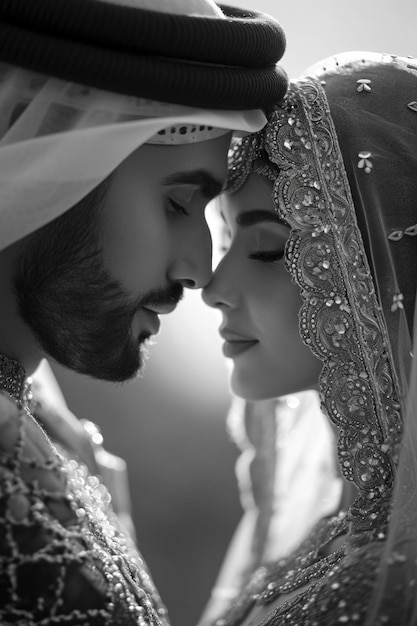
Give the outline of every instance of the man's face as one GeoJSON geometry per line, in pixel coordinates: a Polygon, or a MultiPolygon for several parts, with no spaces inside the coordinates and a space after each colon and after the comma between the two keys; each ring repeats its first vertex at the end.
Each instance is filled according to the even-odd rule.
{"type": "Polygon", "coordinates": [[[15,275],[15,288],[21,315],[36,337],[43,351],[61,364],[81,373],[105,380],[122,381],[134,377],[143,364],[141,349],[148,338],[159,331],[159,314],[170,313],[182,297],[183,287],[201,288],[211,279],[211,241],[205,218],[205,207],[209,200],[220,192],[227,174],[227,156],[230,134],[209,141],[179,146],[142,146],[121,164],[111,177],[71,210],[33,235],[28,241],[15,275]]]}

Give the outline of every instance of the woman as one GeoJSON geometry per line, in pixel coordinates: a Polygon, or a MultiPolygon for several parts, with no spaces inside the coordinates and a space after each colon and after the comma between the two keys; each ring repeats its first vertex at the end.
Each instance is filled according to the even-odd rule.
{"type": "MultiPolygon", "coordinates": [[[[417,236],[417,64],[414,60],[367,53],[344,54],[313,68],[308,76],[293,84],[284,100],[272,112],[265,130],[238,142],[230,158],[229,195],[221,203],[228,248],[203,296],[208,304],[219,308],[223,316],[224,354],[233,360],[232,389],[238,395],[253,402],[318,386],[323,410],[336,428],[338,462],[345,482],[337,513],[323,518],[294,552],[258,568],[226,613],[215,622],[217,626],[303,624],[416,624],[417,539],[415,530],[417,514],[416,398],[417,374],[413,358],[413,328],[416,282],[417,236]]],[[[320,439],[312,436],[309,448],[314,448],[320,439]]]]}

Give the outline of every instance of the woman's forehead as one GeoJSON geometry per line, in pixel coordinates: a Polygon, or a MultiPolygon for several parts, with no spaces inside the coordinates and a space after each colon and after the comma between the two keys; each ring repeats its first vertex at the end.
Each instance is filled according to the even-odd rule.
{"type": "Polygon", "coordinates": [[[272,195],[272,185],[259,174],[251,173],[242,187],[234,193],[224,195],[225,200],[224,204],[227,208],[227,210],[239,213],[249,210],[267,210],[274,211],[274,205],[272,195]]]}

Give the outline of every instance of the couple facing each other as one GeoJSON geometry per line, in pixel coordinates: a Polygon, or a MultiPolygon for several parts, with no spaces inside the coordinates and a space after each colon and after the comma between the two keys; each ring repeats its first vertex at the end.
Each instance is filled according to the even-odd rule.
{"type": "MultiPolygon", "coordinates": [[[[76,38],[60,50],[62,67],[43,65],[50,57],[48,13],[34,15],[42,25],[28,42],[26,7],[3,7],[24,52],[15,58],[19,46],[6,45],[2,78],[2,121],[6,119],[1,147],[2,281],[1,387],[2,449],[2,621],[38,624],[161,624],[169,621],[145,564],[117,520],[108,490],[96,476],[102,468],[75,424],[67,425],[41,395],[33,397],[26,379],[44,353],[81,373],[119,381],[132,376],[141,364],[137,346],[158,329],[158,314],[170,312],[186,287],[205,287],[205,300],[225,313],[227,353],[234,356],[233,388],[249,400],[295,392],[316,385],[319,374],[323,406],[340,430],[338,450],[342,473],[358,492],[354,502],[339,514],[337,504],[295,552],[264,567],[250,553],[229,610],[217,618],[217,624],[413,623],[415,468],[413,417],[414,397],[410,323],[414,310],[413,276],[414,231],[415,69],[413,63],[385,56],[343,61],[290,88],[283,101],[285,80],[268,59],[256,85],[251,65],[220,103],[207,91],[208,112],[163,104],[177,101],[182,71],[193,72],[194,64],[164,66],[165,59],[149,59],[151,69],[158,65],[160,77],[178,70],[175,98],[162,79],[139,94],[132,85],[132,75],[117,72],[126,59],[114,53],[114,40],[107,51],[114,62],[104,77],[99,71],[102,47],[89,49],[89,64],[79,63],[86,51],[76,38]],[[245,132],[258,131],[266,121],[259,112],[236,114],[236,100],[245,95],[240,108],[261,107],[271,110],[265,130],[237,144],[228,185],[232,192],[242,186],[244,202],[231,195],[222,208],[230,244],[222,262],[211,278],[210,241],[204,218],[205,203],[220,191],[226,175],[226,157],[231,127],[245,132]],[[282,367],[282,344],[272,346],[276,332],[295,360],[275,375],[273,368],[282,367]],[[31,74],[33,43],[42,44],[35,68],[61,80],[31,74]],[[297,315],[301,305],[301,334],[306,346],[299,339],[297,315]],[[237,260],[241,267],[237,275],[227,274],[237,260]],[[271,375],[258,377],[263,362],[271,375]],[[258,203],[246,210],[252,194],[258,203]],[[138,95],[163,101],[139,100],[138,95]]],[[[224,59],[217,66],[197,57],[207,77],[229,84],[224,59]]],[[[203,78],[199,84],[187,80],[187,103],[201,108],[201,89],[209,83],[203,78]]],[[[107,6],[95,3],[104,16],[100,47],[109,35],[107,6]]],[[[121,10],[121,24],[135,15],[121,10]]],[[[253,533],[253,544],[259,543],[258,524],[253,533]]],[[[236,59],[230,60],[230,71],[236,75],[236,59]]],[[[208,33],[217,19],[205,21],[208,33]]]]}

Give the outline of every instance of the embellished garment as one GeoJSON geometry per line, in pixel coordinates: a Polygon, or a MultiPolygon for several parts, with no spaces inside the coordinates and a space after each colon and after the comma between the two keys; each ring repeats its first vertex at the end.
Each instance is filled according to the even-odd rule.
{"type": "Polygon", "coordinates": [[[275,209],[292,230],[286,246],[286,267],[301,291],[300,332],[304,341],[324,364],[319,381],[322,410],[339,429],[338,458],[343,477],[356,488],[357,496],[347,510],[321,520],[293,554],[258,568],[228,611],[215,622],[216,626],[332,626],[339,624],[409,626],[417,624],[417,369],[413,360],[413,343],[417,266],[417,61],[387,55],[354,53],[337,56],[312,69],[309,75],[293,83],[285,99],[272,111],[266,129],[237,143],[231,156],[230,187],[238,190],[252,171],[272,181],[275,209]]]}
{"type": "Polygon", "coordinates": [[[249,579],[254,570],[267,561],[279,561],[293,552],[321,518],[333,514],[338,510],[342,494],[343,481],[337,468],[336,454],[334,449],[335,437],[326,417],[321,411],[318,393],[312,389],[274,399],[252,402],[234,396],[227,420],[229,435],[241,451],[236,463],[235,471],[239,487],[241,505],[244,512],[234,534],[206,608],[199,624],[210,624],[215,616],[221,613],[222,604],[227,606],[249,579]],[[316,445],[311,446],[312,439],[316,445]]]}
{"type": "Polygon", "coordinates": [[[123,527],[112,507],[110,493],[100,478],[92,473],[86,463],[62,445],[52,441],[41,424],[42,406],[34,400],[23,370],[19,363],[0,357],[0,623],[33,626],[67,625],[72,626],[168,626],[167,615],[147,569],[130,536],[123,527]]]}

